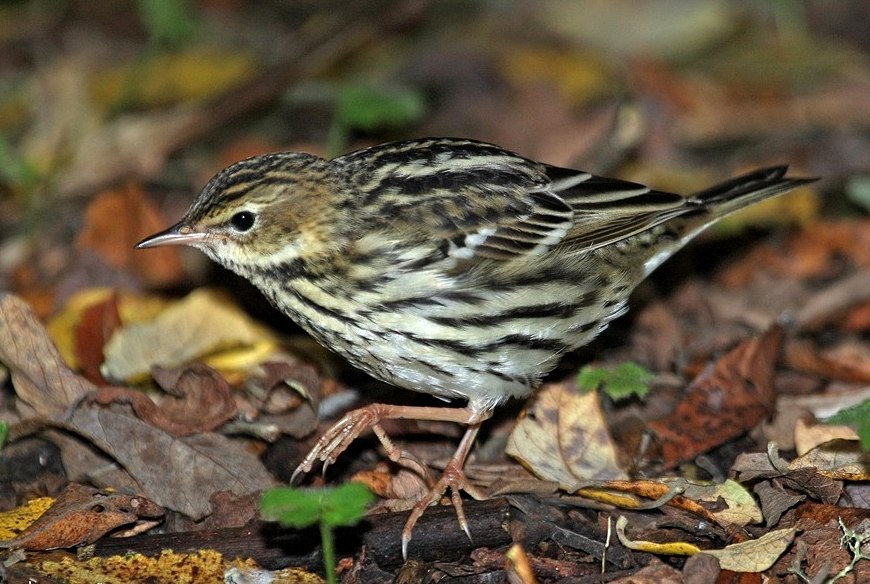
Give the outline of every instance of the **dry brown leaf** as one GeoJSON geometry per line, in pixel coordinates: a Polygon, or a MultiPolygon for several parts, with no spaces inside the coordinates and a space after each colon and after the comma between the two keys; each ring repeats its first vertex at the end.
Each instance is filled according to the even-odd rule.
{"type": "Polygon", "coordinates": [[[705,504],[713,510],[709,511],[718,524],[726,527],[733,526],[744,527],[749,524],[761,523],[763,517],[752,495],[740,484],[730,479],[718,484],[706,484],[696,483],[682,479],[665,479],[661,481],[670,487],[679,486],[684,490],[681,497],[705,504]]]}
{"type": "Polygon", "coordinates": [[[718,280],[729,287],[744,287],[760,272],[772,274],[778,277],[794,280],[829,277],[832,271],[846,259],[861,269],[870,266],[870,219],[863,218],[849,221],[831,222],[815,222],[812,227],[798,232],[790,237],[784,249],[776,242],[764,243],[753,248],[743,260],[734,264],[720,274],[718,280]]]}
{"type": "Polygon", "coordinates": [[[315,367],[291,355],[278,353],[265,362],[256,365],[249,373],[246,383],[250,417],[255,418],[258,424],[272,425],[282,433],[301,439],[315,431],[318,425],[318,413],[323,380],[315,367]]]}
{"type": "Polygon", "coordinates": [[[835,480],[865,481],[870,480],[870,454],[862,450],[858,440],[848,440],[836,439],[825,443],[813,449],[806,454],[795,459],[788,465],[791,470],[804,470],[811,469],[826,477],[835,480]]]}
{"type": "Polygon", "coordinates": [[[236,412],[236,403],[228,383],[217,371],[201,363],[195,363],[185,367],[176,369],[163,369],[155,366],[153,375],[158,384],[170,395],[156,403],[148,396],[138,390],[119,387],[102,388],[94,397],[94,401],[102,405],[113,403],[129,403],[139,418],[174,436],[184,436],[214,430],[232,418],[236,412]]]}
{"type": "Polygon", "coordinates": [[[92,543],[107,533],[121,526],[136,522],[141,519],[152,521],[161,518],[165,512],[146,498],[102,491],[74,483],[67,486],[51,507],[36,520],[17,538],[3,543],[2,547],[18,548],[28,550],[47,550],[73,547],[78,545],[92,543]]]}
{"type": "Polygon", "coordinates": [[[62,427],[87,439],[118,462],[133,477],[147,496],[163,507],[180,512],[198,521],[212,512],[210,497],[217,491],[229,491],[237,495],[244,495],[273,486],[274,480],[257,457],[241,443],[213,433],[177,438],[125,412],[117,411],[120,407],[100,408],[83,404],[64,420],[62,427]]]}
{"type": "Polygon", "coordinates": [[[140,187],[131,184],[119,190],[104,192],[96,197],[90,204],[86,212],[84,226],[76,241],[77,249],[94,251],[109,264],[118,268],[129,270],[150,286],[164,286],[179,282],[185,276],[178,249],[169,246],[144,253],[135,249],[135,244],[151,234],[164,228],[168,222],[149,200],[140,187]]]}
{"type": "Polygon", "coordinates": [[[786,344],[784,355],[785,364],[795,370],[820,376],[824,378],[841,380],[852,383],[870,383],[870,354],[859,355],[854,352],[844,358],[830,352],[814,347],[808,342],[795,341],[786,344]]]}
{"type": "Polygon", "coordinates": [[[771,481],[762,481],[754,486],[753,490],[758,497],[764,517],[768,526],[774,526],[778,524],[783,514],[789,509],[806,499],[806,495],[796,494],[783,488],[782,482],[775,479],[771,481]]]}
{"type": "Polygon", "coordinates": [[[619,464],[616,448],[611,438],[601,409],[597,392],[581,393],[574,383],[556,383],[544,386],[536,395],[509,437],[506,452],[517,459],[541,479],[558,482],[564,490],[575,491],[580,483],[592,480],[623,479],[627,476],[619,464]]]}
{"type": "Polygon", "coordinates": [[[750,452],[739,455],[732,466],[731,471],[739,483],[745,484],[759,480],[775,480],[777,484],[799,492],[804,492],[824,502],[833,504],[838,501],[843,491],[843,483],[821,473],[811,466],[806,466],[802,468],[791,468],[788,462],[777,456],[772,460],[771,453],[750,452]]]}
{"type": "Polygon", "coordinates": [[[686,394],[671,416],[648,424],[657,437],[665,467],[671,467],[688,460],[755,427],[772,411],[775,397],[771,381],[775,362],[783,334],[781,327],[774,326],[760,338],[744,342],[721,358],[693,381],[686,394]]]}
{"type": "Polygon", "coordinates": [[[114,331],[122,326],[118,306],[118,295],[114,292],[105,300],[88,307],[83,311],[78,325],[75,329],[75,351],[83,373],[86,378],[97,385],[106,385],[107,382],[100,373],[100,367],[104,360],[103,347],[114,331]]]}
{"type": "MultiPolygon", "coordinates": [[[[168,305],[169,301],[157,296],[145,296],[133,294],[106,287],[84,288],[70,296],[62,308],[48,322],[46,326],[47,330],[67,365],[74,370],[81,368],[76,347],[76,336],[85,312],[94,306],[106,302],[113,297],[117,297],[116,305],[121,322],[129,325],[151,320],[168,305]]],[[[106,340],[100,347],[101,355],[106,340]]]]}
{"type": "Polygon", "coordinates": [[[95,390],[96,386],[77,375],[65,365],[43,326],[25,302],[13,295],[0,293],[0,361],[10,370],[14,388],[21,401],[39,415],[51,419],[58,419],[74,403],[95,390]]]}

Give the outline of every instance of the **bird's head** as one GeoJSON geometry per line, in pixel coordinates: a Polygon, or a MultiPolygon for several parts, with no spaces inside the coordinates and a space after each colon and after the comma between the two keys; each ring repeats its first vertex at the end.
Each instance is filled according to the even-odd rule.
{"type": "Polygon", "coordinates": [[[250,276],[251,272],[288,265],[301,259],[311,260],[340,248],[343,243],[339,234],[341,219],[337,215],[341,205],[336,205],[337,189],[327,161],[312,155],[297,153],[275,153],[250,158],[227,167],[210,180],[200,192],[182,220],[165,230],[143,240],[136,247],[145,248],[166,245],[186,245],[198,248],[221,265],[244,276],[250,276]]]}

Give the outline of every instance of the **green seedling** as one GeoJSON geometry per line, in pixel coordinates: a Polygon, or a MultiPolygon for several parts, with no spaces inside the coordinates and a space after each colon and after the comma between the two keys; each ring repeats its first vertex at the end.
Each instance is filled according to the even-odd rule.
{"type": "Polygon", "coordinates": [[[319,523],[323,554],[324,568],[328,584],[336,583],[336,562],[332,530],[336,527],[356,525],[362,518],[375,496],[364,485],[357,483],[349,483],[338,487],[305,489],[282,487],[266,491],[261,500],[261,511],[265,519],[277,521],[283,526],[300,529],[319,523]]]}
{"type": "Polygon", "coordinates": [[[600,387],[604,393],[614,400],[618,401],[636,395],[641,398],[645,397],[649,391],[649,383],[655,378],[654,374],[634,362],[624,362],[614,369],[586,366],[582,368],[577,377],[577,385],[583,391],[592,391],[600,387]]]}
{"type": "Polygon", "coordinates": [[[870,400],[866,400],[861,403],[851,407],[841,410],[832,416],[822,421],[827,424],[851,426],[858,434],[862,450],[865,452],[870,452],[870,400]]]}

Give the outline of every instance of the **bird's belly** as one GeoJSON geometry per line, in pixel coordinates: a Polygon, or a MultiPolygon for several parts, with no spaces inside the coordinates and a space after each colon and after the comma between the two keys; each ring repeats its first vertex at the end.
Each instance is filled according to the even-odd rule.
{"type": "Polygon", "coordinates": [[[325,346],[344,356],[354,365],[381,380],[394,385],[448,399],[467,399],[474,408],[487,409],[510,398],[527,396],[566,352],[589,342],[616,316],[624,310],[626,293],[615,299],[609,286],[614,280],[582,278],[583,271],[573,271],[567,275],[514,284],[502,281],[473,282],[444,278],[444,272],[407,272],[376,287],[343,286],[341,290],[305,279],[272,300],[325,346]]]}

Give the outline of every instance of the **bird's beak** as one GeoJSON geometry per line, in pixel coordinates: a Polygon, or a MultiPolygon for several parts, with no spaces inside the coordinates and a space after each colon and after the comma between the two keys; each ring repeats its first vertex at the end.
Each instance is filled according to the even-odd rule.
{"type": "Polygon", "coordinates": [[[196,231],[182,221],[162,231],[148,237],[137,244],[136,247],[140,249],[168,245],[185,245],[194,246],[205,241],[208,234],[196,231]]]}

